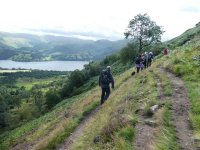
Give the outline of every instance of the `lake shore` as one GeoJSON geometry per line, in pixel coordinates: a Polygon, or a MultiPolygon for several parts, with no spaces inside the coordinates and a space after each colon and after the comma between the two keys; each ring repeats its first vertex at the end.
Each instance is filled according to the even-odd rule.
{"type": "Polygon", "coordinates": [[[34,69],[39,70],[56,71],[73,71],[77,69],[82,70],[84,67],[84,65],[90,63],[87,61],[50,61],[32,62],[18,62],[10,60],[0,60],[0,69],[3,70],[36,70],[34,69]]]}

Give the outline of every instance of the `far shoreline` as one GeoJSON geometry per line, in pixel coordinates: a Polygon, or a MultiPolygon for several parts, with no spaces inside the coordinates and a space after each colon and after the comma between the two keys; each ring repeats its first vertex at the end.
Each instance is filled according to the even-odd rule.
{"type": "Polygon", "coordinates": [[[53,71],[68,71],[81,70],[85,68],[83,67],[91,62],[88,61],[54,61],[39,61],[27,62],[23,62],[8,60],[0,60],[0,70],[36,70],[53,71]]]}
{"type": "Polygon", "coordinates": [[[19,62],[46,62],[59,61],[64,61],[77,62],[91,62],[95,60],[35,60],[25,61],[21,61],[9,59],[0,59],[0,61],[6,61],[10,60],[8,61],[19,62]]]}

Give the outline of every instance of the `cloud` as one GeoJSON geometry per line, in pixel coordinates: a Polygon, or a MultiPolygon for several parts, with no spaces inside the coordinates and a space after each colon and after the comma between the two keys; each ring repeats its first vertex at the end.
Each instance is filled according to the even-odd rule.
{"type": "Polygon", "coordinates": [[[19,0],[15,1],[11,0],[0,0],[0,30],[14,32],[31,32],[35,34],[54,34],[94,39],[99,39],[104,38],[112,40],[121,39],[123,38],[123,33],[129,22],[132,19],[138,14],[148,13],[152,20],[156,22],[159,26],[163,26],[165,31],[164,36],[172,38],[179,35],[189,28],[193,27],[199,21],[200,11],[200,0],[150,0],[152,1],[144,0],[19,0]]]}
{"type": "Polygon", "coordinates": [[[200,8],[192,6],[186,7],[186,6],[182,8],[181,11],[193,13],[200,13],[200,8]]]}
{"type": "Polygon", "coordinates": [[[26,29],[27,32],[35,34],[45,34],[61,36],[71,37],[75,37],[85,39],[97,40],[101,39],[118,40],[123,38],[123,34],[122,36],[121,33],[118,33],[114,31],[106,31],[110,33],[108,34],[109,33],[105,34],[103,33],[101,29],[100,32],[87,31],[83,32],[79,31],[65,31],[64,29],[54,28],[50,29],[50,28],[48,29],[26,29]]]}

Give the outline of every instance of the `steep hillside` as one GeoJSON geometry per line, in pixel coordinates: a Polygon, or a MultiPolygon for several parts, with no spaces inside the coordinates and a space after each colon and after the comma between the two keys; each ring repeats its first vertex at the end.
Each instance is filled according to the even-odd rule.
{"type": "Polygon", "coordinates": [[[57,36],[52,36],[48,35],[44,36],[39,36],[27,34],[18,34],[20,33],[14,34],[10,33],[0,32],[0,59],[11,59],[17,61],[30,61],[53,60],[97,60],[102,58],[114,52],[118,51],[129,42],[126,40],[113,41],[103,40],[95,41],[89,40],[83,40],[76,38],[57,36]]]}
{"type": "Polygon", "coordinates": [[[171,45],[173,48],[178,47],[176,46],[181,46],[188,43],[189,42],[193,40],[200,35],[200,25],[197,25],[196,27],[189,29],[179,36],[167,42],[167,44],[171,45]]]}
{"type": "Polygon", "coordinates": [[[159,149],[178,149],[193,150],[200,146],[199,135],[199,110],[200,106],[199,102],[200,92],[200,43],[199,36],[197,33],[193,38],[179,47],[172,49],[170,54],[155,61],[152,67],[142,72],[138,75],[131,77],[112,93],[110,98],[103,107],[99,107],[98,111],[94,111],[95,115],[90,116],[86,119],[87,123],[83,122],[78,127],[57,149],[110,149],[159,149]]]}
{"type": "Polygon", "coordinates": [[[0,43],[0,59],[8,59],[13,56],[17,54],[17,52],[12,48],[2,43],[0,43]]]}

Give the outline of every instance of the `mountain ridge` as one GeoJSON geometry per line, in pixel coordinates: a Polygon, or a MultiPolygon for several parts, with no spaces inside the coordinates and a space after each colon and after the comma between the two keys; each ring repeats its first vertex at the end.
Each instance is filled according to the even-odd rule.
{"type": "Polygon", "coordinates": [[[42,35],[42,36],[30,34],[22,33],[14,33],[0,32],[0,55],[1,55],[0,59],[11,59],[15,61],[33,61],[64,60],[88,60],[86,61],[95,60],[99,60],[112,53],[118,51],[130,41],[124,39],[116,41],[112,41],[104,39],[98,40],[97,41],[81,39],[72,37],[59,36],[47,35],[42,35]],[[11,55],[8,55],[7,52],[8,48],[11,55]]]}

